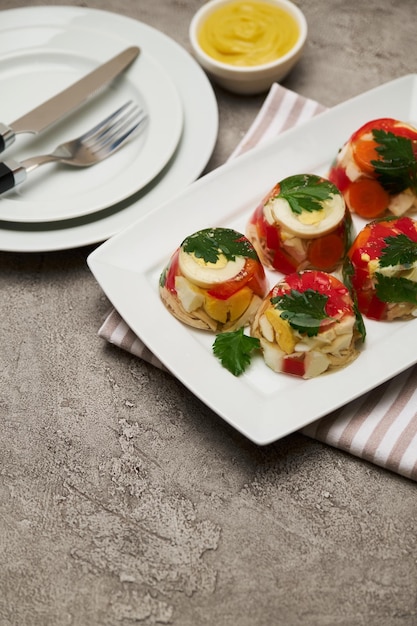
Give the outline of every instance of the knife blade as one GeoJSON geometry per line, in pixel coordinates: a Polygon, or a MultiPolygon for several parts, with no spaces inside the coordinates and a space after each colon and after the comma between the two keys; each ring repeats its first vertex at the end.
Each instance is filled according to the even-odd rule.
{"type": "Polygon", "coordinates": [[[0,123],[0,153],[8,147],[15,141],[16,134],[25,132],[35,134],[41,132],[85,102],[99,90],[110,82],[130,65],[140,53],[140,48],[136,46],[131,46],[95,69],[59,93],[8,125],[0,123]]]}

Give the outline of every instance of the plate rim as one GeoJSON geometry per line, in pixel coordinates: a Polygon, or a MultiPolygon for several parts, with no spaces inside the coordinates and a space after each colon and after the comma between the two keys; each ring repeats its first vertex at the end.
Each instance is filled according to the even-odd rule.
{"type": "MultiPolygon", "coordinates": [[[[88,266],[108,298],[129,326],[155,355],[188,389],[228,423],[255,443],[265,445],[298,430],[383,383],[417,362],[417,352],[411,341],[405,346],[403,352],[391,355],[389,368],[385,367],[383,356],[385,347],[382,341],[364,351],[357,360],[344,369],[310,380],[286,377],[279,394],[280,403],[286,400],[286,409],[291,413],[278,428],[273,410],[277,399],[275,394],[259,394],[246,372],[241,378],[235,378],[219,364],[213,355],[204,356],[200,362],[211,382],[199,376],[192,361],[201,356],[201,333],[183,325],[169,313],[159,299],[157,285],[153,282],[163,268],[162,257],[166,261],[184,236],[197,229],[212,225],[232,225],[228,219],[237,207],[231,206],[229,216],[212,224],[194,217],[192,225],[176,226],[158,240],[158,246],[163,245],[172,238],[171,245],[157,255],[152,249],[151,232],[163,213],[184,207],[176,217],[192,216],[191,207],[198,204],[199,194],[208,193],[209,186],[231,178],[240,171],[240,178],[245,178],[254,159],[258,163],[285,148],[290,152],[304,144],[312,128],[317,135],[333,119],[346,115],[354,132],[366,101],[368,106],[401,89],[407,92],[410,99],[415,96],[417,87],[416,74],[409,74],[359,95],[284,133],[280,136],[211,172],[191,185],[179,195],[96,249],[87,259],[88,266]],[[329,394],[328,382],[330,376],[336,390],[339,383],[346,383],[343,372],[350,372],[360,383],[355,391],[351,382],[338,398],[333,392],[331,404],[327,402],[329,394]],[[175,348],[178,354],[187,354],[191,363],[179,362],[173,348],[170,353],[161,336],[155,341],[155,328],[163,325],[167,337],[175,336],[175,348]],[[132,273],[135,281],[135,294],[129,293],[132,305],[126,308],[120,279],[132,273]],[[128,239],[138,240],[136,234],[140,233],[143,248],[134,257],[139,267],[132,271],[128,239]],[[307,416],[301,414],[305,400],[303,394],[294,392],[300,388],[315,394],[315,409],[307,416]],[[247,415],[243,421],[239,415],[248,405],[248,400],[257,402],[256,420],[247,415]],[[220,400],[214,398],[209,387],[227,383],[228,391],[220,400]],[[360,377],[365,364],[367,369],[374,369],[368,377],[360,377]],[[141,300],[148,304],[145,312],[141,300]],[[125,250],[120,256],[120,244],[125,250]],[[262,395],[262,408],[258,403],[262,395]]],[[[389,327],[397,338],[399,329],[406,333],[415,320],[389,327]]],[[[382,322],[366,323],[376,338],[384,327],[382,322]]],[[[263,193],[273,186],[274,182],[261,174],[263,193]]],[[[339,147],[335,142],[328,156],[339,147]]],[[[347,129],[343,134],[345,140],[350,136],[347,129]]],[[[395,106],[404,106],[404,93],[400,104],[395,106]]],[[[225,202],[232,200],[230,192],[225,202]]],[[[257,198],[263,197],[259,188],[257,198]]],[[[207,343],[205,339],[204,349],[207,354],[207,343]]]]}

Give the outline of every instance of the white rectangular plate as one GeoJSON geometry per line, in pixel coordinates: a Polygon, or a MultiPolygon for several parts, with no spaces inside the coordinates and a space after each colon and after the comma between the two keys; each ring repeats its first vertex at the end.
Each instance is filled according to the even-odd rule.
{"type": "MultiPolygon", "coordinates": [[[[190,186],[186,190],[95,250],[88,258],[89,267],[109,299],[132,329],[179,380],[226,421],[255,443],[267,444],[303,427],[387,380],[417,361],[417,321],[386,323],[366,320],[367,334],[366,346],[357,360],[342,370],[310,380],[274,373],[264,363],[261,357],[256,357],[245,374],[237,378],[228,372],[212,354],[213,335],[187,327],[175,319],[159,300],[158,279],[171,254],[188,234],[209,226],[227,226],[244,233],[247,220],[263,196],[282,178],[296,173],[315,173],[325,175],[338,150],[355,129],[367,121],[381,117],[391,117],[417,125],[417,75],[409,75],[384,85],[346,102],[287,132],[271,142],[248,153],[212,172],[190,186]]],[[[280,274],[268,273],[271,286],[281,278],[280,274]]],[[[355,228],[359,229],[366,223],[355,217],[355,228]]]]}

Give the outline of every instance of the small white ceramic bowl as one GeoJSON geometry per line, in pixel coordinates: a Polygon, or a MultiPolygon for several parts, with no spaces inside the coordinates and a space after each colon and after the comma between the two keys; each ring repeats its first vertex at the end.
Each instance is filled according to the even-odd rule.
{"type": "Polygon", "coordinates": [[[299,60],[303,52],[307,37],[307,23],[304,15],[298,7],[289,0],[261,0],[273,5],[290,14],[295,20],[298,26],[299,36],[294,46],[284,55],[271,62],[252,66],[238,66],[216,60],[203,50],[199,42],[199,32],[202,25],[213,12],[227,4],[236,3],[236,0],[208,0],[195,14],[190,24],[189,33],[190,42],[195,58],[211,78],[220,85],[229,91],[241,94],[252,94],[261,93],[268,90],[273,82],[279,82],[285,77],[299,60]]]}

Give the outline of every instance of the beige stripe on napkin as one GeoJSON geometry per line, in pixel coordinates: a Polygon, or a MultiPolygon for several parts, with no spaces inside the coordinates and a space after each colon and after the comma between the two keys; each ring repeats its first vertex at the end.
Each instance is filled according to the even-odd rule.
{"type": "MultiPolygon", "coordinates": [[[[417,481],[417,365],[382,385],[325,417],[304,428],[302,432],[306,435],[412,479],[417,481]]],[[[303,97],[275,83],[266,98],[262,107],[250,128],[229,158],[235,158],[243,153],[272,139],[288,129],[302,123],[325,110],[324,106],[312,100],[303,97]]],[[[114,308],[108,315],[98,332],[99,336],[111,343],[156,366],[167,370],[127,325],[114,308]]]]}
{"type": "Polygon", "coordinates": [[[274,84],[267,96],[261,109],[249,130],[229,158],[229,160],[246,152],[253,147],[258,146],[275,137],[284,131],[305,121],[317,114],[326,110],[326,107],[310,99],[302,97],[294,92],[288,90],[277,84],[274,84]]]}
{"type": "Polygon", "coordinates": [[[417,367],[413,367],[361,397],[303,429],[304,434],[413,479],[417,481],[417,367]]]}

